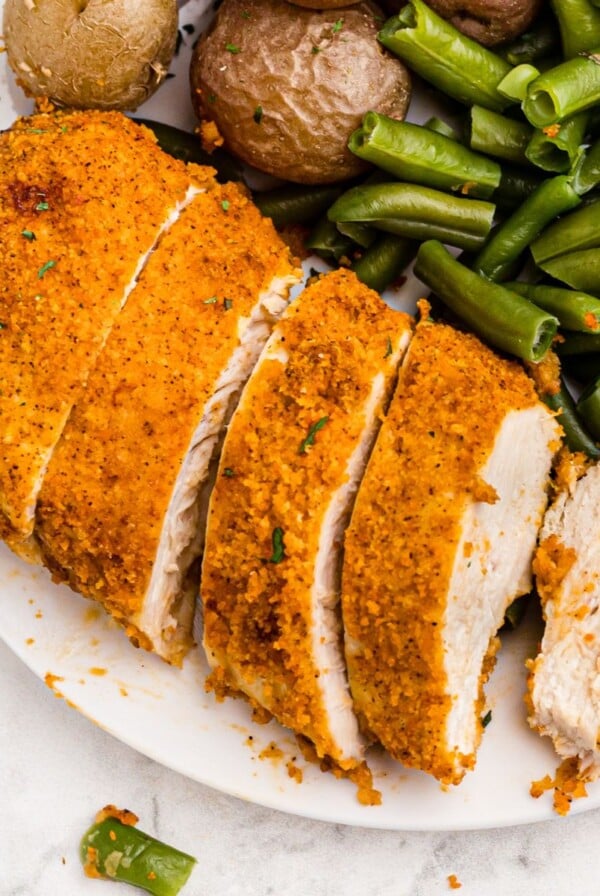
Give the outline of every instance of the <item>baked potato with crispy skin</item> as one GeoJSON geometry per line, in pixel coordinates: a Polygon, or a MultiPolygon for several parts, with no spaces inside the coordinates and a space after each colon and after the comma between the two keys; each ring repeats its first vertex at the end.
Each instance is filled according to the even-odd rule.
{"type": "Polygon", "coordinates": [[[190,74],[193,106],[201,119],[214,122],[228,149],[250,165],[279,178],[302,183],[324,183],[340,181],[364,171],[366,165],[347,149],[348,138],[370,108],[398,118],[404,117],[410,96],[410,79],[407,69],[378,43],[377,34],[384,17],[379,7],[367,0],[342,10],[328,11],[306,10],[278,0],[224,0],[209,31],[198,41],[192,57],[190,74]]]}
{"type": "Polygon", "coordinates": [[[3,35],[9,62],[25,92],[30,96],[50,98],[56,105],[69,107],[134,110],[154,93],[165,77],[174,52],[177,34],[177,0],[34,0],[4,0],[3,35]]]}
{"type": "Polygon", "coordinates": [[[528,28],[542,8],[543,0],[427,0],[429,6],[440,15],[449,21],[462,32],[485,46],[493,46],[513,39],[521,34],[528,28]]]}

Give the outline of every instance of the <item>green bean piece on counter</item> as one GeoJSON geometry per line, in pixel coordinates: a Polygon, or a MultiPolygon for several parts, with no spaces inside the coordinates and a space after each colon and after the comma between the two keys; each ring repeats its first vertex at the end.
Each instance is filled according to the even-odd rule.
{"type": "Polygon", "coordinates": [[[107,817],[90,827],[81,840],[80,855],[86,874],[93,877],[102,877],[127,883],[143,889],[156,896],[176,896],[187,881],[197,860],[139,830],[131,824],[125,824],[117,818],[107,817]]]}
{"type": "Polygon", "coordinates": [[[600,247],[600,201],[596,200],[592,202],[587,202],[549,226],[541,234],[531,245],[531,251],[536,264],[540,265],[557,257],[575,251],[600,247]]]}
{"type": "Polygon", "coordinates": [[[523,63],[516,66],[511,70],[507,74],[498,85],[498,91],[509,100],[516,102],[521,102],[526,98],[529,85],[540,75],[540,71],[532,65],[527,63],[523,63]]]}
{"type": "Polygon", "coordinates": [[[513,213],[507,220],[500,225],[478,255],[473,264],[475,271],[492,280],[499,281],[510,278],[514,273],[514,267],[531,242],[537,237],[548,223],[564,212],[572,209],[582,201],[573,189],[569,177],[559,176],[544,181],[513,213]]]}
{"type": "Polygon", "coordinates": [[[581,153],[581,146],[584,139],[589,115],[585,112],[566,119],[559,124],[552,125],[547,128],[534,130],[528,145],[525,150],[525,155],[529,162],[546,171],[558,173],[568,173],[577,162],[581,153]]]}
{"type": "Polygon", "coordinates": [[[526,63],[534,64],[560,52],[560,39],[555,18],[550,14],[542,13],[528,30],[508,44],[502,48],[502,55],[510,64],[515,66],[526,63]]]}
{"type": "Polygon", "coordinates": [[[461,198],[422,186],[392,182],[378,185],[364,185],[352,188],[341,196],[329,210],[329,219],[335,223],[350,221],[362,222],[382,230],[412,239],[439,239],[451,245],[468,250],[476,250],[481,247],[491,228],[495,209],[494,204],[482,200],[461,198]]]}
{"type": "Polygon", "coordinates": [[[352,264],[351,268],[362,282],[378,292],[382,292],[396,280],[414,258],[419,246],[418,242],[400,237],[393,234],[382,233],[362,256],[352,264]]]}
{"type": "Polygon", "coordinates": [[[244,181],[243,167],[239,161],[222,149],[215,149],[211,154],[204,150],[198,136],[170,125],[144,118],[134,118],[136,122],[145,126],[153,132],[161,149],[168,154],[187,163],[192,162],[200,165],[213,167],[217,173],[218,182],[237,181],[244,181]]]}
{"type": "Polygon", "coordinates": [[[534,129],[526,122],[516,120],[479,106],[474,105],[470,111],[470,145],[473,150],[520,165],[527,165],[529,161],[525,154],[525,150],[534,133],[534,129]]]}
{"type": "Polygon", "coordinates": [[[530,84],[527,96],[522,105],[523,112],[532,125],[539,128],[547,127],[590,108],[600,100],[600,49],[592,51],[590,55],[580,56],[562,63],[542,74],[530,84]]]}
{"type": "Polygon", "coordinates": [[[364,116],[361,127],[351,134],[348,145],[354,154],[392,174],[400,180],[453,192],[462,192],[474,197],[488,199],[500,183],[501,171],[498,163],[469,149],[456,141],[439,133],[435,133],[420,125],[393,119],[376,112],[369,112],[364,116]]]}
{"type": "Polygon", "coordinates": [[[600,378],[596,378],[588,384],[581,394],[576,404],[576,408],[587,429],[593,438],[600,441],[600,378]]]}
{"type": "Polygon", "coordinates": [[[551,6],[558,22],[564,58],[569,59],[600,45],[600,12],[587,0],[551,0],[551,6]]]}
{"type": "Polygon", "coordinates": [[[543,262],[538,262],[539,267],[547,274],[573,288],[600,297],[600,248],[592,248],[568,253],[543,262]]]}
{"type": "Polygon", "coordinates": [[[343,258],[351,259],[354,252],[357,248],[356,243],[349,237],[341,233],[334,222],[325,215],[318,221],[305,241],[306,248],[313,250],[317,255],[326,260],[339,262],[343,258]]]}
{"type": "Polygon", "coordinates": [[[459,317],[488,344],[528,361],[540,361],[546,353],[556,334],[558,323],[557,319],[538,308],[523,297],[479,275],[455,259],[441,243],[436,241],[426,241],[419,249],[414,267],[415,275],[420,279],[459,317]]]}
{"type": "Polygon", "coordinates": [[[272,219],[275,227],[279,228],[301,224],[307,224],[314,221],[326,212],[329,207],[346,187],[337,185],[314,185],[287,184],[265,191],[255,191],[253,195],[254,202],[263,215],[272,219]]]}
{"type": "Polygon", "coordinates": [[[600,334],[600,300],[594,296],[578,291],[546,284],[530,284],[518,281],[505,284],[508,288],[524,296],[536,305],[558,318],[561,326],[569,330],[600,334]]]}
{"type": "Polygon", "coordinates": [[[581,451],[593,459],[598,459],[600,455],[600,450],[587,430],[579,416],[573,399],[563,379],[559,392],[555,394],[544,393],[540,396],[549,408],[557,413],[557,419],[563,429],[567,446],[573,451],[581,451]]]}
{"type": "Polygon", "coordinates": [[[499,112],[504,109],[512,102],[498,92],[497,86],[512,67],[498,55],[465,36],[451,24],[439,16],[421,0],[412,0],[384,24],[379,36],[381,43],[404,61],[419,75],[449,96],[467,105],[477,104],[499,112]]]}

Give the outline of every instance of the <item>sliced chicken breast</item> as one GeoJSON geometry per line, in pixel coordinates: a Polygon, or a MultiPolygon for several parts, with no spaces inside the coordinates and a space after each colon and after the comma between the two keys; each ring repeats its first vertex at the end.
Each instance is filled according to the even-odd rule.
{"type": "Polygon", "coordinates": [[[530,723],[542,734],[550,737],[560,758],[577,758],[581,775],[591,780],[598,776],[600,768],[600,532],[597,519],[600,502],[600,466],[595,465],[573,484],[562,491],[546,513],[534,565],[537,585],[543,605],[545,626],[540,653],[530,666],[530,723]]]}
{"type": "Polygon", "coordinates": [[[354,498],[411,332],[410,318],[390,308],[350,272],[341,270],[321,278],[296,299],[276,327],[247,386],[226,437],[210,505],[201,587],[205,618],[204,644],[213,672],[213,687],[243,692],[282,723],[313,741],[318,753],[349,769],[361,761],[364,747],[352,709],[343,660],[338,602],[343,535],[354,498]]]}
{"type": "Polygon", "coordinates": [[[185,200],[193,178],[186,166],[161,152],[151,134],[119,113],[85,112],[39,114],[21,120],[10,130],[0,134],[0,253],[2,260],[0,300],[0,535],[22,556],[36,556],[30,541],[36,500],[52,451],[111,327],[134,284],[147,255],[185,200]]]}
{"type": "Polygon", "coordinates": [[[57,577],[85,595],[100,601],[125,627],[132,640],[176,664],[190,645],[194,597],[198,581],[193,566],[202,548],[203,487],[223,429],[242,386],[249,375],[278,315],[286,308],[289,288],[301,278],[284,244],[248,198],[233,184],[198,194],[160,240],[112,330],[54,452],[39,497],[35,530],[46,563],[57,577]]]}
{"type": "Polygon", "coordinates": [[[546,490],[553,455],[559,441],[559,429],[548,409],[538,400],[530,380],[518,363],[500,358],[471,335],[426,320],[419,323],[400,374],[399,383],[360,488],[347,535],[342,580],[342,600],[346,655],[352,696],[364,730],[380,741],[395,759],[455,784],[473,764],[482,729],[480,719],[485,711],[483,689],[497,646],[496,634],[512,599],[531,590],[531,559],[547,498],[546,490]]]}

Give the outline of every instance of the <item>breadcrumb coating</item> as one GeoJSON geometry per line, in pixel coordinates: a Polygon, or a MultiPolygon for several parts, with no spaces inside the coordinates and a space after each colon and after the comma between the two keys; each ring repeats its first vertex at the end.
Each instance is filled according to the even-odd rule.
{"type": "Polygon", "coordinates": [[[18,550],[20,543],[31,535],[36,494],[51,452],[74,402],[79,398],[87,376],[120,309],[128,283],[133,279],[140,258],[151,248],[161,225],[185,195],[192,177],[184,164],[164,155],[150,132],[119,113],[81,111],[66,113],[43,113],[20,119],[13,128],[0,134],[0,254],[3,268],[0,286],[0,408],[2,452],[0,462],[0,534],[18,550]]]}
{"type": "MultiPolygon", "coordinates": [[[[348,464],[366,426],[366,406],[376,377],[385,375],[389,397],[400,355],[399,346],[406,341],[411,319],[389,307],[350,272],[340,270],[314,281],[288,309],[273,333],[268,348],[248,384],[227,434],[210,506],[201,588],[204,607],[205,646],[216,667],[212,682],[223,693],[223,684],[242,691],[270,710],[280,722],[313,741],[319,755],[342,761],[343,751],[331,734],[331,721],[325,709],[326,670],[319,670],[313,639],[318,628],[314,594],[318,594],[317,557],[326,526],[326,515],[333,498],[348,480],[348,464]]],[[[333,595],[323,593],[322,600],[331,608],[337,603],[339,545],[332,545],[336,584],[333,595]]],[[[323,624],[322,638],[332,638],[323,624]]]]}
{"type": "MultiPolygon", "coordinates": [[[[267,291],[274,278],[298,274],[288,250],[246,195],[231,183],[197,195],[159,242],[111,333],[66,426],[51,461],[39,499],[35,532],[43,546],[45,559],[57,578],[65,580],[76,590],[99,601],[126,626],[131,638],[149,647],[136,622],[144,602],[174,484],[208,400],[239,341],[240,335],[262,291],[267,291]]],[[[191,635],[188,631],[180,650],[189,646],[191,635]]]]}
{"type": "MultiPolygon", "coordinates": [[[[443,629],[450,580],[461,535],[461,522],[467,502],[496,500],[483,489],[479,473],[492,451],[497,432],[508,411],[529,408],[538,402],[532,383],[518,363],[502,359],[473,336],[424,319],[418,326],[401,371],[397,389],[367,468],[346,537],[342,585],[342,603],[349,677],[355,705],[365,730],[378,738],[394,758],[409,766],[420,768],[451,784],[460,780],[459,766],[473,766],[474,757],[458,756],[447,745],[445,730],[451,703],[445,670],[443,629]]],[[[497,639],[492,639],[481,682],[488,675],[497,639]]]]}

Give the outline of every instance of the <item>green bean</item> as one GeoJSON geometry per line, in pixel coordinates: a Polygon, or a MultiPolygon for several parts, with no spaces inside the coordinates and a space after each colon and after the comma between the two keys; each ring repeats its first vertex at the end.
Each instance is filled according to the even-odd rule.
{"type": "Polygon", "coordinates": [[[360,223],[354,222],[339,222],[336,226],[340,233],[344,236],[349,238],[359,247],[365,249],[370,247],[377,237],[378,233],[376,229],[360,223]]]}
{"type": "Polygon", "coordinates": [[[499,56],[464,35],[453,26],[435,13],[421,0],[413,0],[403,7],[398,14],[387,21],[379,34],[379,39],[384,46],[402,59],[419,75],[449,96],[467,105],[477,104],[500,112],[511,103],[497,91],[497,86],[510,69],[510,65],[499,56]]]}
{"type": "Polygon", "coordinates": [[[541,128],[549,126],[590,108],[600,100],[600,65],[594,52],[589,56],[580,56],[566,61],[542,74],[530,84],[527,96],[522,105],[525,116],[535,127],[541,128]]]}
{"type": "Polygon", "coordinates": [[[553,15],[541,15],[530,29],[503,48],[502,55],[510,64],[515,66],[525,63],[535,63],[558,52],[560,45],[556,20],[553,15]]]}
{"type": "Polygon", "coordinates": [[[514,599],[507,609],[504,618],[503,628],[514,631],[519,627],[525,616],[530,602],[531,594],[526,594],[514,599]]]}
{"type": "Polygon", "coordinates": [[[540,75],[540,71],[532,65],[527,63],[523,63],[510,70],[498,85],[498,91],[509,100],[516,102],[521,102],[526,98],[529,85],[540,75]]]}
{"type": "Polygon", "coordinates": [[[531,168],[527,169],[504,164],[502,168],[502,174],[500,184],[495,193],[493,199],[499,209],[512,211],[538,188],[544,180],[537,170],[531,168]]]}
{"type": "Polygon", "coordinates": [[[576,56],[580,53],[589,51],[600,44],[600,12],[592,6],[588,0],[551,0],[551,5],[558,21],[560,31],[564,58],[569,59],[576,56]]]}
{"type": "Polygon", "coordinates": [[[600,248],[592,248],[568,253],[538,264],[550,276],[576,289],[600,296],[600,248]]]}
{"type": "Polygon", "coordinates": [[[596,440],[600,440],[600,378],[596,378],[589,383],[583,391],[576,404],[576,409],[578,413],[592,437],[596,440]]]}
{"type": "Polygon", "coordinates": [[[576,355],[565,355],[561,356],[561,368],[568,375],[582,382],[587,382],[594,378],[600,376],[600,351],[596,353],[592,352],[576,355]]]}
{"type": "Polygon", "coordinates": [[[559,176],[543,182],[492,235],[475,260],[473,266],[475,271],[492,280],[498,281],[510,278],[515,264],[525,250],[551,220],[580,203],[580,198],[573,189],[569,177],[559,176]]]}
{"type": "Polygon", "coordinates": [[[600,184],[600,139],[593,142],[586,151],[582,152],[573,169],[573,185],[577,192],[582,195],[590,191],[600,184]]]}
{"type": "Polygon", "coordinates": [[[361,127],[351,134],[348,145],[354,154],[394,175],[401,180],[452,192],[461,191],[477,198],[489,198],[500,182],[501,168],[496,162],[472,151],[456,141],[418,125],[404,121],[398,121],[376,112],[368,112],[364,117],[361,127]]]}
{"type": "Polygon", "coordinates": [[[255,191],[253,195],[254,202],[265,216],[271,218],[276,228],[300,224],[307,224],[324,214],[337,197],[342,194],[347,187],[338,185],[313,185],[287,184],[267,191],[255,191]]]}
{"type": "Polygon", "coordinates": [[[491,203],[475,199],[458,198],[427,187],[400,183],[388,183],[379,185],[364,185],[350,189],[335,202],[329,211],[330,220],[336,222],[355,221],[369,224],[379,229],[412,239],[439,239],[459,248],[474,250],[480,248],[491,228],[495,206],[491,203]]]}
{"type": "Polygon", "coordinates": [[[222,149],[217,149],[210,153],[206,152],[202,147],[199,137],[193,134],[170,125],[144,118],[135,118],[136,122],[149,128],[154,134],[161,149],[170,155],[187,163],[192,162],[200,165],[213,167],[217,173],[218,182],[237,181],[244,181],[243,170],[241,163],[222,149]]]}
{"type": "Polygon", "coordinates": [[[572,397],[564,381],[561,379],[561,387],[559,392],[555,394],[542,393],[540,397],[552,411],[558,412],[557,419],[563,429],[567,446],[573,451],[582,451],[594,460],[600,457],[600,450],[591,437],[579,417],[572,397]]]}
{"type": "Polygon", "coordinates": [[[527,164],[528,160],[525,155],[525,150],[534,132],[532,127],[528,123],[512,119],[474,104],[470,111],[470,143],[471,149],[517,164],[527,164]]]}
{"type": "Polygon", "coordinates": [[[433,132],[442,135],[458,142],[462,142],[461,137],[458,130],[443,120],[436,116],[432,116],[424,123],[424,127],[433,132]]]}
{"type": "Polygon", "coordinates": [[[540,265],[559,256],[575,251],[600,247],[600,201],[596,200],[582,205],[578,208],[549,226],[543,232],[531,245],[531,251],[536,264],[540,265]]]}
{"type": "Polygon", "coordinates": [[[415,241],[396,236],[392,234],[382,233],[362,256],[352,264],[351,268],[361,281],[376,291],[381,292],[396,280],[415,256],[419,244],[415,241]]]}
{"type": "Polygon", "coordinates": [[[543,170],[559,173],[568,173],[578,159],[581,151],[581,145],[584,139],[588,120],[588,113],[584,112],[573,116],[549,128],[535,130],[525,151],[525,155],[530,162],[543,170]]]}
{"type": "Polygon", "coordinates": [[[582,292],[549,285],[532,284],[517,281],[505,284],[508,288],[526,297],[536,305],[557,317],[562,327],[571,330],[586,332],[600,332],[600,300],[588,294],[582,292]]]}
{"type": "Polygon", "coordinates": [[[475,332],[491,345],[525,360],[538,362],[545,355],[555,336],[558,323],[557,319],[535,307],[531,302],[515,293],[482,277],[459,262],[438,241],[426,241],[419,249],[414,267],[415,275],[420,279],[475,332]]]}
{"type": "Polygon", "coordinates": [[[556,349],[556,353],[561,357],[595,353],[600,353],[600,335],[588,333],[574,332],[564,333],[562,341],[557,342],[556,349]]]}
{"type": "Polygon", "coordinates": [[[128,883],[143,889],[157,896],[176,896],[189,878],[196,861],[193,857],[158,840],[130,825],[110,817],[92,825],[82,838],[80,849],[81,860],[89,876],[99,876],[128,883]]]}
{"type": "Polygon", "coordinates": [[[339,262],[343,258],[351,258],[357,247],[354,241],[340,232],[336,226],[327,216],[323,216],[313,229],[305,241],[306,248],[311,249],[318,255],[326,260],[339,262]]]}

